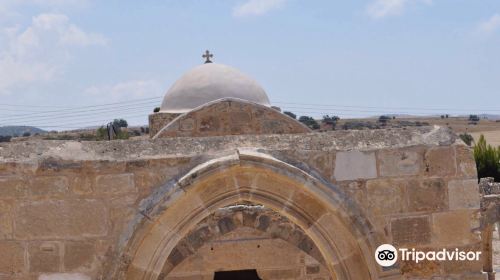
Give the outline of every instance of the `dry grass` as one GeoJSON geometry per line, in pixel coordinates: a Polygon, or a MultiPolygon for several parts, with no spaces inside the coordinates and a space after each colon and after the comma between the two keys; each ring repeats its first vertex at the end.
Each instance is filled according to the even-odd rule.
{"type": "MultiPolygon", "coordinates": [[[[476,125],[469,123],[468,118],[458,117],[453,117],[441,119],[440,117],[400,117],[395,120],[391,120],[391,122],[399,121],[426,122],[432,125],[436,125],[448,127],[458,134],[464,133],[466,132],[472,135],[476,141],[482,133],[485,136],[487,143],[496,146],[500,146],[500,121],[490,120],[480,120],[476,125]]],[[[347,121],[371,121],[376,122],[377,119],[373,118],[374,119],[344,119],[339,122],[339,126],[340,126],[347,121]]]]}

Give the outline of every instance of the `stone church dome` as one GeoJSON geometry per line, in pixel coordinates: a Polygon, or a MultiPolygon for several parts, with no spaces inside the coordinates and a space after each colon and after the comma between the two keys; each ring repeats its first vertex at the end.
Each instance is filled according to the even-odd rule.
{"type": "Polygon", "coordinates": [[[185,74],[178,80],[174,84],[167,92],[160,108],[160,112],[169,113],[185,113],[199,106],[218,99],[230,97],[241,99],[267,106],[271,106],[267,95],[263,88],[255,81],[238,70],[232,67],[220,64],[211,63],[207,63],[196,67],[185,74]]]}

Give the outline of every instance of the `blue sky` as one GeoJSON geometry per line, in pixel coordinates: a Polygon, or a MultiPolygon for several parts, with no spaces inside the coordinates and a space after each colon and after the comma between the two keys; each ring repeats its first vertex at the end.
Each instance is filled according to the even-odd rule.
{"type": "Polygon", "coordinates": [[[232,65],[255,78],[264,87],[274,104],[298,113],[318,116],[328,113],[346,117],[379,115],[385,113],[439,114],[500,113],[500,0],[355,0],[351,1],[259,0],[219,0],[215,1],[189,0],[140,1],[112,0],[0,0],[0,125],[25,124],[56,128],[96,125],[114,117],[124,117],[134,124],[146,124],[148,112],[161,103],[161,97],[172,83],[186,71],[203,62],[201,55],[206,48],[215,54],[214,62],[232,65]],[[78,116],[62,110],[75,107],[78,116]],[[121,107],[99,105],[121,102],[121,107]]]}

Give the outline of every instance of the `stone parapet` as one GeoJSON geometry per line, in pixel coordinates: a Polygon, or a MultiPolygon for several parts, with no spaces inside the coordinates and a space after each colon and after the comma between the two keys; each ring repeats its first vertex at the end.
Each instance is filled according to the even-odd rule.
{"type": "MultiPolygon", "coordinates": [[[[265,272],[267,276],[302,275],[308,277],[335,270],[339,279],[387,279],[480,279],[482,262],[465,266],[455,263],[424,263],[417,265],[405,263],[394,269],[383,270],[374,264],[373,251],[382,242],[428,250],[448,248],[480,248],[482,239],[478,237],[480,195],[473,158],[470,149],[463,145],[449,130],[435,127],[364,131],[338,131],[323,133],[230,136],[99,142],[46,141],[0,144],[0,279],[60,279],[126,279],[141,279],[159,276],[162,269],[148,269],[151,262],[160,266],[166,264],[165,271],[170,271],[183,260],[195,256],[198,245],[211,255],[210,242],[236,232],[234,225],[253,229],[299,248],[296,252],[307,255],[299,271],[274,268],[265,272]],[[240,209],[229,213],[216,210],[244,201],[266,206],[266,212],[240,209]],[[150,262],[148,256],[158,258],[150,262]],[[181,239],[189,246],[182,246],[181,239]]],[[[487,183],[481,188],[486,197],[497,192],[496,186],[487,183]]],[[[273,243],[253,240],[243,244],[249,248],[273,243]]],[[[236,245],[222,242],[220,247],[228,250],[236,245]]]]}

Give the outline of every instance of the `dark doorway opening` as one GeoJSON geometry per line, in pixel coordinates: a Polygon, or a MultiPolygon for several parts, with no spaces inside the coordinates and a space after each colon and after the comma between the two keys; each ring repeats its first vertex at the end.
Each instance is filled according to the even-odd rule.
{"type": "Polygon", "coordinates": [[[215,272],[214,276],[214,280],[261,280],[258,275],[256,270],[254,269],[252,270],[245,270],[225,271],[215,272]]]}

